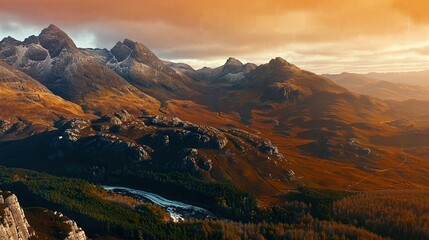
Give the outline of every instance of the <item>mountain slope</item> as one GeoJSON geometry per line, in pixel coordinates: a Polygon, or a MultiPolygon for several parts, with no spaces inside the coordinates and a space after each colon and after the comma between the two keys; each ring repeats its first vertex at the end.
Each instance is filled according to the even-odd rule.
{"type": "Polygon", "coordinates": [[[237,59],[230,57],[223,66],[220,66],[214,69],[205,67],[196,71],[197,78],[201,80],[209,81],[217,83],[222,82],[236,82],[241,80],[251,71],[255,69],[257,65],[250,63],[243,64],[242,62],[237,59]]]}
{"type": "Polygon", "coordinates": [[[106,65],[143,92],[163,101],[172,98],[187,98],[197,94],[194,88],[198,83],[194,81],[186,75],[168,66],[155,55],[152,51],[142,44],[128,39],[126,39],[122,42],[118,42],[111,50],[106,65]]]}
{"type": "Polygon", "coordinates": [[[280,58],[276,58],[248,73],[245,78],[235,83],[208,81],[204,99],[200,101],[201,106],[187,102],[171,101],[166,108],[169,114],[177,115],[186,120],[198,121],[215,125],[224,122],[231,126],[238,126],[256,131],[262,136],[269,139],[279,147],[279,151],[289,160],[290,166],[296,174],[314,184],[326,187],[327,185],[345,188],[348,184],[360,189],[367,189],[376,186],[421,185],[425,181],[428,170],[424,163],[422,152],[427,151],[426,134],[428,123],[427,118],[428,110],[423,108],[424,102],[412,101],[402,102],[386,101],[368,96],[350,92],[328,79],[300,69],[280,58]],[[376,169],[384,169],[388,166],[396,166],[402,159],[400,148],[391,148],[401,136],[409,138],[410,125],[418,138],[418,148],[407,151],[412,156],[415,171],[405,167],[392,170],[392,178],[387,178],[373,173],[376,169]],[[351,183],[358,182],[369,174],[373,174],[372,178],[357,185],[351,183]],[[192,110],[204,116],[204,120],[198,120],[192,110]],[[405,171],[408,175],[400,174],[405,171]]]}
{"type": "Polygon", "coordinates": [[[401,72],[383,73],[379,73],[375,72],[364,74],[365,77],[397,83],[412,85],[429,86],[429,70],[424,70],[426,71],[406,72],[401,72]]]}
{"type": "Polygon", "coordinates": [[[348,73],[342,73],[340,74],[327,74],[323,76],[328,78],[351,91],[362,94],[368,95],[382,99],[389,100],[395,100],[400,101],[412,99],[429,101],[429,87],[425,86],[409,85],[401,83],[396,83],[388,81],[381,80],[369,78],[364,75],[348,73]]]}
{"type": "Polygon", "coordinates": [[[62,118],[68,118],[84,115],[82,108],[78,105],[67,101],[55,95],[40,83],[22,72],[12,68],[4,62],[0,61],[0,119],[2,120],[0,134],[7,133],[15,134],[26,131],[32,132],[52,127],[56,121],[62,118]]]}
{"type": "MultiPolygon", "coordinates": [[[[330,80],[299,68],[280,58],[273,59],[269,63],[258,66],[243,63],[230,57],[223,66],[213,69],[206,68],[196,71],[184,64],[169,63],[161,60],[144,45],[130,40],[119,41],[111,50],[101,49],[78,49],[67,35],[54,26],[50,26],[37,37],[33,36],[22,42],[6,37],[0,44],[0,57],[15,68],[28,73],[57,94],[80,104],[86,112],[102,115],[123,108],[139,116],[146,114],[178,116],[183,120],[219,128],[223,135],[229,135],[232,128],[239,128],[270,140],[279,147],[280,153],[290,160],[287,165],[258,161],[261,153],[255,152],[257,158],[238,152],[240,147],[232,143],[224,152],[211,149],[209,154],[206,150],[198,151],[218,160],[214,172],[208,179],[219,181],[231,180],[235,185],[245,189],[249,181],[255,184],[262,182],[274,184],[266,189],[282,191],[289,186],[283,179],[289,169],[293,169],[298,175],[312,180],[314,184],[329,182],[331,188],[344,188],[343,182],[357,182],[374,169],[384,169],[397,163],[402,157],[398,143],[404,138],[414,138],[418,140],[408,151],[419,174],[404,176],[398,171],[390,181],[382,177],[368,183],[364,187],[400,184],[404,183],[421,185],[427,171],[421,161],[425,157],[429,112],[426,107],[427,103],[422,101],[387,101],[350,92],[330,80]],[[231,168],[235,160],[233,156],[240,156],[248,162],[240,162],[241,167],[231,168]],[[320,171],[329,171],[334,168],[343,169],[336,174],[324,175],[320,171]]],[[[119,138],[131,146],[153,141],[161,137],[179,134],[195,136],[194,129],[173,128],[160,130],[149,139],[145,137],[153,128],[140,127],[145,131],[122,129],[121,122],[110,116],[113,125],[100,126],[95,122],[85,129],[83,136],[92,138],[97,130],[101,134],[122,132],[119,138]]],[[[168,163],[181,156],[182,152],[172,152],[167,148],[154,155],[159,160],[168,163]]],[[[230,136],[237,141],[250,142],[239,136],[230,136]]],[[[16,157],[13,148],[10,155],[14,165],[16,157]]],[[[145,126],[151,117],[143,116],[145,126]]],[[[32,141],[24,142],[24,146],[32,145],[32,141]]],[[[188,138],[178,138],[184,142],[188,142],[188,138]]],[[[412,170],[400,168],[409,173],[412,170]]]]}
{"type": "Polygon", "coordinates": [[[280,58],[276,58],[265,64],[259,66],[247,73],[245,77],[239,81],[220,84],[212,83],[204,96],[212,96],[212,98],[207,97],[201,101],[206,105],[210,106],[217,111],[230,112],[238,112],[241,116],[242,120],[246,122],[251,121],[251,110],[264,109],[273,104],[288,105],[296,104],[307,97],[317,92],[329,91],[333,93],[346,92],[347,90],[339,86],[327,79],[306,71],[304,71],[280,58]],[[208,94],[211,90],[215,94],[208,94]]]}
{"type": "Polygon", "coordinates": [[[0,146],[0,150],[3,154],[2,164],[10,166],[24,167],[53,172],[57,174],[69,175],[90,178],[95,181],[101,179],[109,179],[119,172],[125,172],[129,169],[165,173],[185,173],[204,180],[220,182],[231,182],[242,189],[260,195],[265,194],[270,195],[275,193],[286,186],[294,177],[293,171],[287,168],[287,162],[269,140],[239,129],[229,128],[217,128],[185,122],[177,118],[157,116],[136,117],[125,111],[120,111],[92,121],[85,119],[74,119],[62,122],[62,126],[58,130],[0,146]],[[17,153],[16,150],[28,145],[26,152],[17,153]]]}
{"type": "Polygon", "coordinates": [[[156,112],[159,105],[158,101],[136,89],[110,69],[100,64],[89,52],[78,49],[68,35],[54,25],[50,25],[48,28],[44,29],[38,37],[32,36],[21,42],[4,39],[0,44],[0,55],[7,63],[20,70],[25,72],[45,85],[54,93],[70,101],[80,104],[86,112],[97,113],[110,112],[120,109],[125,108],[133,112],[156,112]]]}

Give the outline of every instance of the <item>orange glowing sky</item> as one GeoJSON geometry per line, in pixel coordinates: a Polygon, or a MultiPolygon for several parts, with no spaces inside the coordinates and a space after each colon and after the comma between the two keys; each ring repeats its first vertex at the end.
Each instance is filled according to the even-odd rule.
{"type": "Polygon", "coordinates": [[[165,59],[185,62],[197,68],[204,66],[216,66],[224,63],[230,55],[245,62],[264,63],[278,55],[305,69],[319,73],[387,71],[408,71],[429,69],[429,1],[423,0],[263,0],[158,0],[154,1],[138,0],[0,0],[0,38],[10,35],[20,40],[32,34],[36,35],[51,22],[66,31],[80,47],[97,47],[110,49],[117,41],[129,38],[143,43],[153,50],[158,56],[165,59]]]}

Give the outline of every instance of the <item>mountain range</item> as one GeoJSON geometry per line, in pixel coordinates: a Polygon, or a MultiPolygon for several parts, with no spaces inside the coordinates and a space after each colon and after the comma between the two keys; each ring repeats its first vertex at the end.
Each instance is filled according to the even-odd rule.
{"type": "MultiPolygon", "coordinates": [[[[322,75],[353,92],[367,95],[382,99],[389,100],[403,101],[412,99],[425,101],[429,101],[429,89],[428,84],[424,82],[425,77],[418,78],[414,75],[419,75],[418,72],[393,74],[377,74],[373,73],[369,74],[356,74],[344,72],[340,74],[330,74],[322,75]],[[401,80],[400,76],[404,78],[401,80]]],[[[424,76],[424,72],[420,74],[424,76]]],[[[428,79],[429,75],[425,78],[428,79]]]]}
{"type": "MultiPolygon", "coordinates": [[[[60,176],[75,177],[94,182],[139,185],[168,194],[166,190],[147,183],[130,183],[129,177],[141,174],[187,174],[193,178],[211,183],[228,184],[255,195],[260,206],[266,207],[282,201],[281,196],[299,186],[307,186],[346,190],[371,190],[385,188],[413,188],[428,187],[429,129],[429,89],[408,84],[385,81],[390,75],[373,74],[363,75],[344,73],[337,75],[319,75],[302,69],[277,56],[265,64],[244,63],[231,57],[220,67],[195,70],[187,64],[170,62],[161,59],[145,45],[129,39],[119,41],[110,49],[79,49],[70,37],[58,27],[50,25],[37,36],[31,36],[22,41],[7,37],[0,42],[0,164],[10,167],[28,168],[60,176]]],[[[195,201],[195,195],[182,195],[187,201],[195,201]]],[[[215,207],[224,211],[226,204],[215,207]]],[[[166,189],[176,185],[164,183],[166,189]]]]}
{"type": "MultiPolygon", "coordinates": [[[[75,116],[92,120],[122,110],[137,115],[153,115],[176,116],[185,121],[221,128],[239,128],[268,139],[278,146],[282,154],[290,159],[291,168],[305,178],[336,178],[353,182],[366,173],[362,166],[378,169],[390,164],[388,159],[395,158],[399,150],[395,148],[386,151],[386,147],[399,147],[395,139],[414,135],[421,136],[422,141],[429,137],[424,133],[427,126],[425,118],[429,114],[424,101],[414,100],[398,102],[371,97],[377,95],[358,89],[370,89],[377,91],[375,86],[391,85],[351,74],[343,74],[336,76],[320,76],[302,69],[278,57],[265,64],[242,63],[237,59],[229,58],[224,65],[213,69],[207,68],[196,70],[185,64],[167,62],[160,59],[146,46],[128,39],[118,43],[110,49],[79,49],[67,34],[54,25],[50,25],[37,36],[31,36],[21,42],[9,37],[0,42],[1,71],[2,94],[7,101],[2,101],[2,139],[18,139],[57,128],[60,122],[75,116]],[[313,174],[324,168],[328,169],[338,164],[343,168],[356,168],[353,174],[346,173],[342,176],[313,174]],[[345,147],[351,139],[358,139],[362,146],[373,149],[372,156],[362,156],[345,147]],[[335,161],[319,161],[322,159],[335,159],[335,161]]],[[[422,150],[414,150],[416,161],[422,161],[426,157],[417,155],[422,150]]],[[[403,144],[413,147],[426,145],[420,142],[403,144]]],[[[290,183],[279,183],[282,190],[290,183]]],[[[406,176],[398,176],[398,181],[403,181],[406,176]]],[[[333,180],[332,186],[340,187],[333,180]]]]}

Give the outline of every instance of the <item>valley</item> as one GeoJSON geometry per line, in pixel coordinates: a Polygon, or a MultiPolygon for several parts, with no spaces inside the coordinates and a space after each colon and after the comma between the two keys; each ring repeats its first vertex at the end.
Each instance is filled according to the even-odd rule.
{"type": "MultiPolygon", "coordinates": [[[[51,224],[57,224],[58,218],[43,214],[50,211],[61,211],[82,227],[90,239],[366,239],[396,239],[396,230],[391,227],[401,221],[391,216],[385,225],[374,212],[348,211],[346,205],[381,199],[394,199],[393,207],[403,215],[401,192],[415,196],[414,208],[427,209],[419,199],[426,195],[429,187],[429,112],[426,88],[374,79],[359,74],[320,75],[304,70],[278,56],[263,64],[245,63],[230,56],[222,66],[196,70],[186,64],[163,60],[143,44],[126,38],[109,49],[79,48],[63,30],[51,24],[37,36],[31,36],[22,41],[9,37],[0,41],[0,165],[0,188],[16,194],[33,220],[41,216],[51,224]]],[[[419,218],[423,219],[418,229],[404,229],[402,237],[427,238],[427,214],[415,210],[406,220],[410,222],[419,218]]],[[[36,230],[52,239],[35,221],[36,230]]],[[[378,209],[385,207],[372,202],[371,208],[378,209]]],[[[59,223],[53,229],[64,227],[59,223]]]]}

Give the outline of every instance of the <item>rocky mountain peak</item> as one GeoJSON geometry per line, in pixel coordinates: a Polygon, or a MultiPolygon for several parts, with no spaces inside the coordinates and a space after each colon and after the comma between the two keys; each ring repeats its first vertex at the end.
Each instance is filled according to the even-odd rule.
{"type": "Polygon", "coordinates": [[[32,36],[27,37],[23,42],[24,45],[33,44],[37,44],[38,42],[38,37],[34,35],[30,35],[32,36]]]}
{"type": "Polygon", "coordinates": [[[276,58],[269,60],[271,61],[267,64],[267,68],[265,69],[274,74],[285,73],[297,73],[301,72],[301,69],[298,67],[290,63],[284,59],[280,57],[276,57],[276,58]]]}
{"type": "Polygon", "coordinates": [[[19,45],[20,43],[20,41],[19,41],[14,38],[10,36],[3,38],[0,42],[0,44],[6,44],[19,45]]]}
{"type": "Polygon", "coordinates": [[[243,66],[244,64],[242,62],[235,58],[231,57],[229,57],[226,62],[225,65],[226,66],[230,65],[237,66],[243,66]]]}
{"type": "Polygon", "coordinates": [[[57,57],[63,49],[66,49],[73,52],[78,50],[77,47],[73,41],[66,33],[56,26],[52,24],[47,27],[47,28],[43,29],[39,36],[39,41],[42,46],[43,47],[48,50],[51,56],[51,58],[57,57]]]}
{"type": "Polygon", "coordinates": [[[20,45],[21,43],[21,42],[9,36],[0,41],[0,57],[1,59],[5,59],[10,57],[14,58],[13,57],[16,53],[16,46],[20,45]]]}
{"type": "Polygon", "coordinates": [[[127,46],[131,51],[132,49],[131,56],[132,58],[136,60],[136,61],[150,66],[157,67],[164,65],[160,59],[148,48],[144,45],[144,44],[127,39],[123,40],[123,44],[127,46]]]}
{"type": "Polygon", "coordinates": [[[237,59],[231,57],[229,58],[228,58],[224,66],[223,67],[221,74],[226,74],[230,73],[235,74],[241,72],[242,72],[244,64],[240,61],[237,59]]]}
{"type": "Polygon", "coordinates": [[[122,43],[132,50],[135,50],[135,45],[136,47],[137,42],[134,41],[127,38],[126,37],[122,43]]]}
{"type": "Polygon", "coordinates": [[[115,46],[111,49],[111,53],[116,57],[117,61],[121,62],[122,61],[126,59],[131,53],[132,51],[129,46],[119,41],[118,41],[115,46]]]}
{"type": "Polygon", "coordinates": [[[278,67],[289,67],[289,68],[294,66],[295,65],[291,64],[284,59],[280,57],[276,57],[275,59],[271,59],[269,63],[269,66],[278,67]]]}

